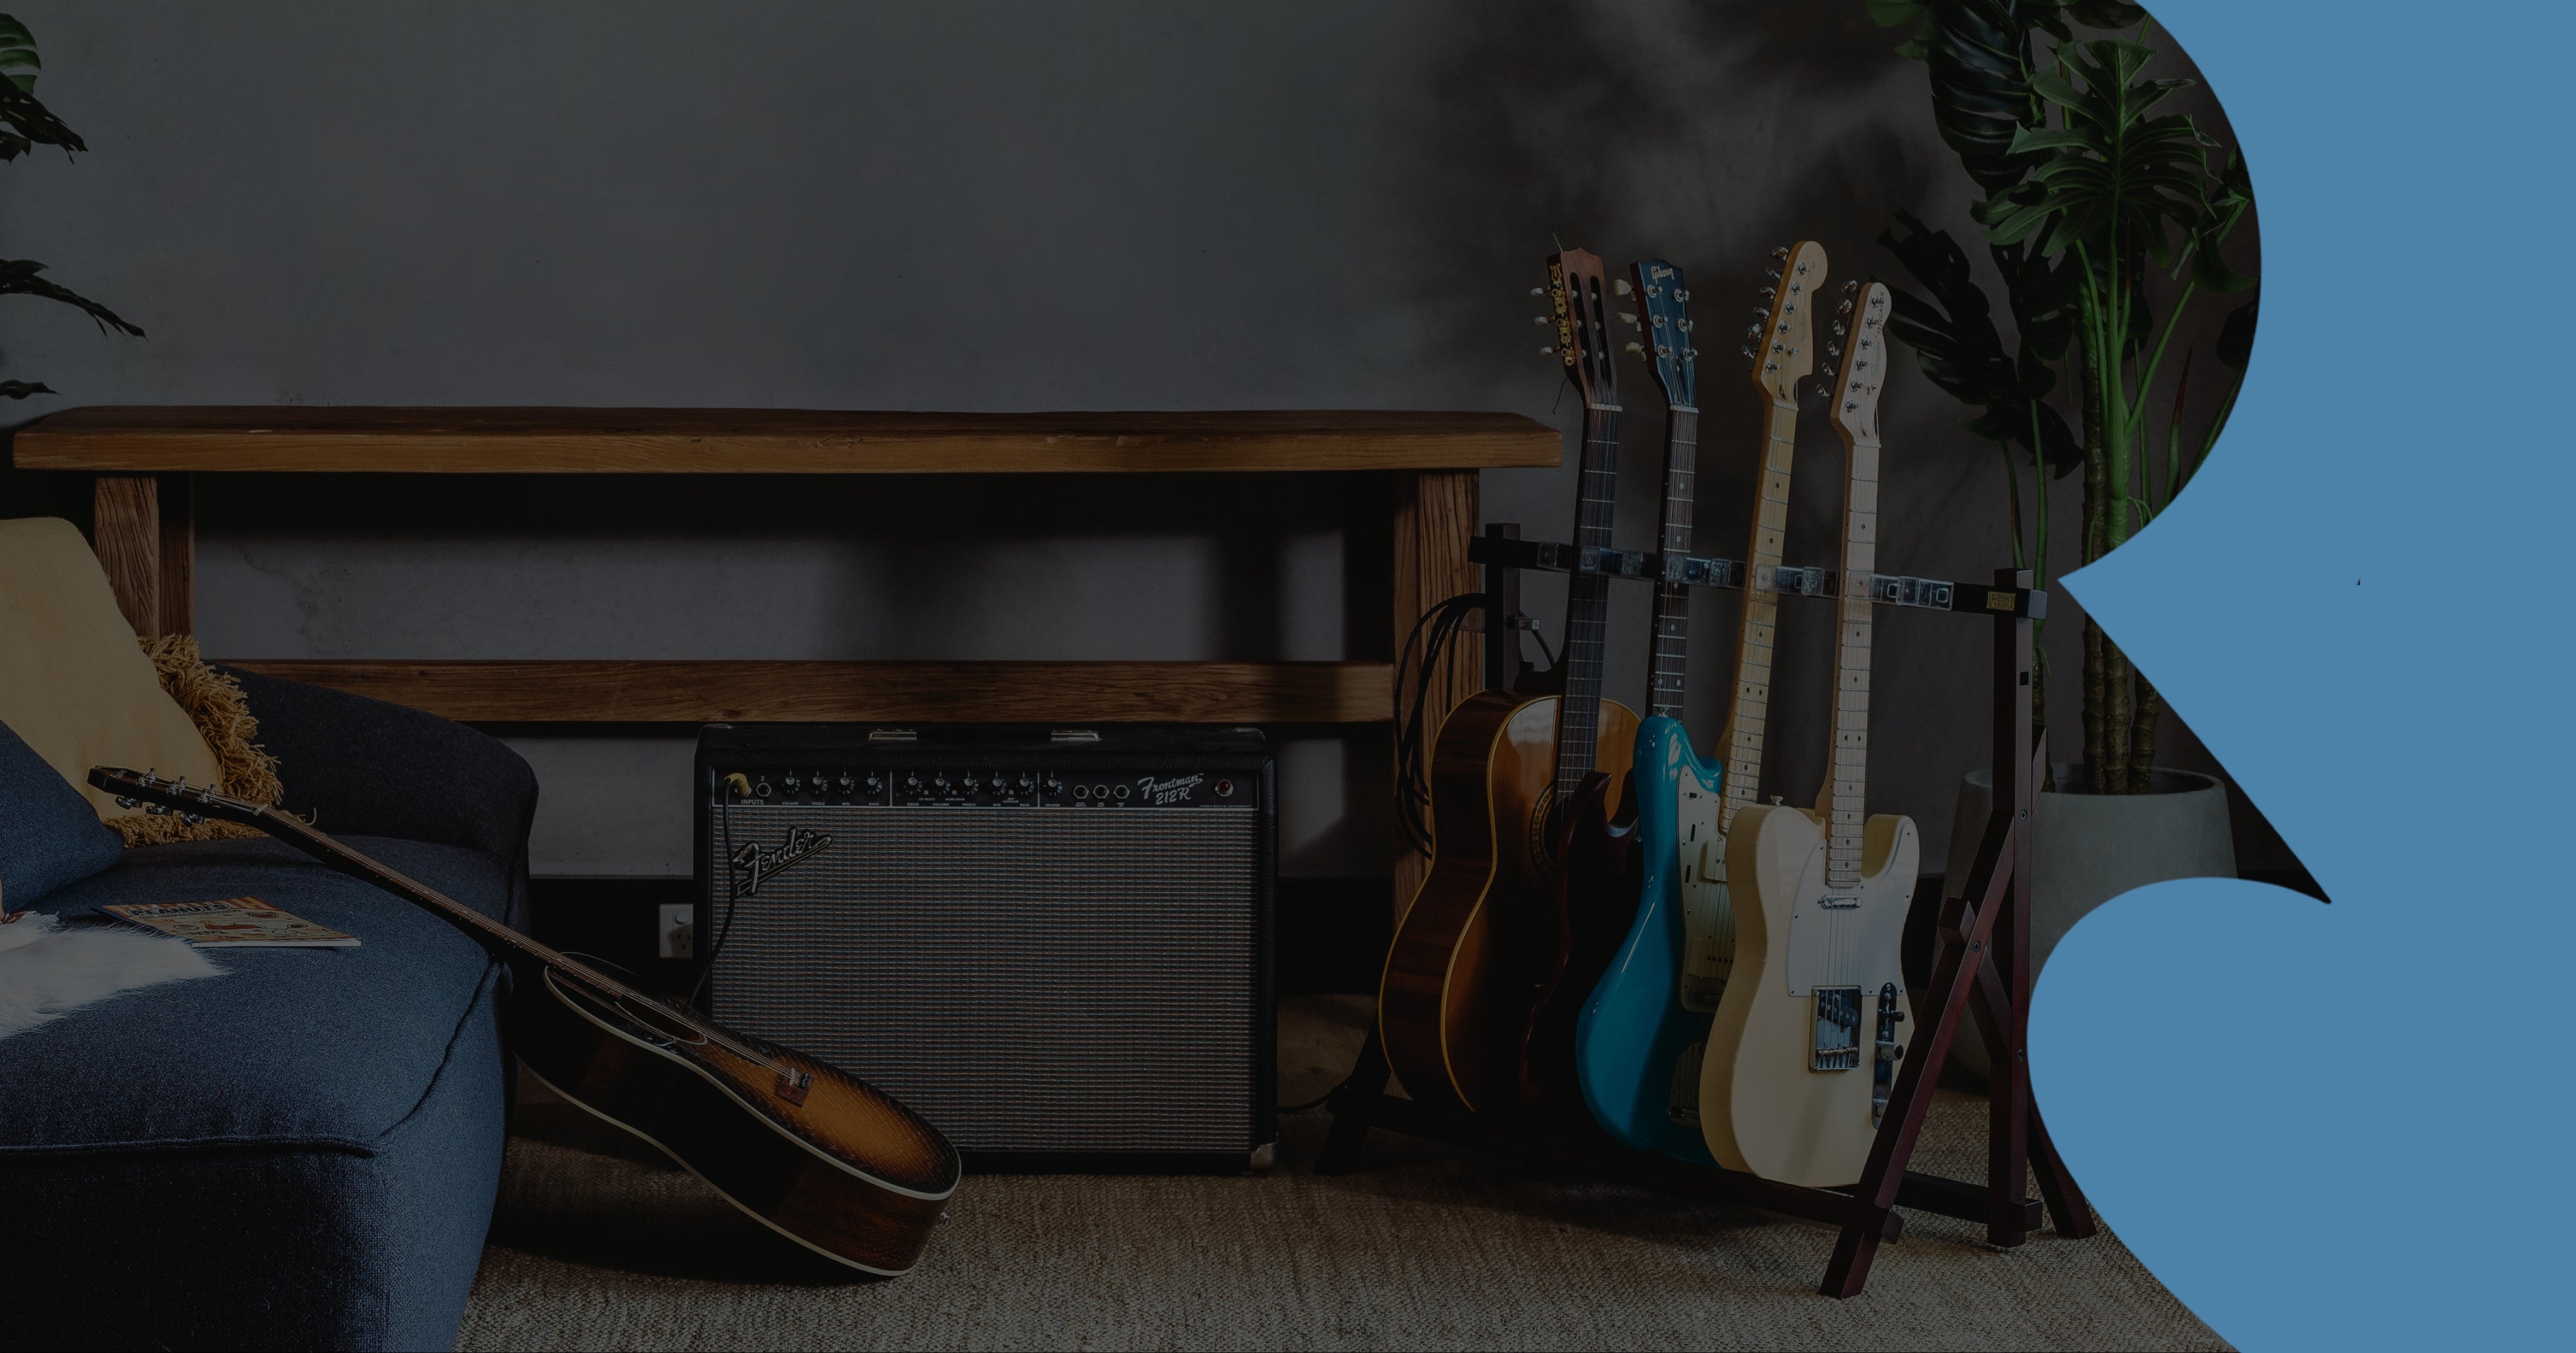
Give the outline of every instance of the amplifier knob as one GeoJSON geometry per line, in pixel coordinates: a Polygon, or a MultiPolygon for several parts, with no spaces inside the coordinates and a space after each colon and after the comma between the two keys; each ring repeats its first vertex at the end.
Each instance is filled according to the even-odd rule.
{"type": "Polygon", "coordinates": [[[851,792],[856,785],[853,779],[849,774],[845,773],[838,777],[838,786],[845,793],[851,792]]]}
{"type": "Polygon", "coordinates": [[[905,783],[908,788],[919,789],[921,782],[917,774],[907,774],[905,783]]]}
{"type": "Polygon", "coordinates": [[[881,787],[881,780],[879,775],[871,772],[866,778],[865,783],[867,790],[873,793],[881,787]]]}
{"type": "Polygon", "coordinates": [[[792,773],[785,776],[783,782],[786,789],[792,794],[800,788],[800,780],[798,776],[792,773]]]}
{"type": "Polygon", "coordinates": [[[940,775],[934,778],[934,787],[938,790],[944,792],[950,788],[950,780],[944,775],[940,775]]]}

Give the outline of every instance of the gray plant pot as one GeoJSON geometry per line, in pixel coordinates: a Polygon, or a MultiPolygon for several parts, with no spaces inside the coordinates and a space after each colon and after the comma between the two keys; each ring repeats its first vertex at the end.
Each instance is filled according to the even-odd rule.
{"type": "MultiPolygon", "coordinates": [[[[2080,918],[2112,897],[2149,883],[2187,877],[2236,877],[2225,785],[2212,776],[2160,768],[2151,773],[2151,792],[2141,795],[2098,795],[2074,792],[2040,793],[2036,810],[2029,942],[2034,979],[2059,941],[2080,918]]],[[[1992,771],[1969,772],[1960,788],[1943,884],[1953,893],[1965,885],[1992,802],[1992,771]]],[[[1965,1030],[1952,1046],[1951,1063],[1982,1080],[1989,1065],[1981,1037],[1965,1030]]],[[[2055,781],[2062,786],[2082,784],[2081,767],[2058,764],[2055,781]]]]}

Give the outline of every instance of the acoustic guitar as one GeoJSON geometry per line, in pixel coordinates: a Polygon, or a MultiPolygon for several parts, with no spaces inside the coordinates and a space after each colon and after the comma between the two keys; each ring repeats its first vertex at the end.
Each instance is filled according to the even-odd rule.
{"type": "Polygon", "coordinates": [[[1740,811],[1727,835],[1726,858],[1735,932],[1733,970],[1713,1019],[1700,1081],[1701,1125],[1708,1148],[1721,1165],[1813,1188],[1846,1186],[1861,1176],[1903,1052],[1898,1033],[1911,1014],[1900,964],[1900,939],[1919,864],[1919,833],[1910,818],[1865,814],[1875,554],[1881,451],[1876,409],[1886,366],[1887,287],[1873,282],[1860,291],[1847,353],[1829,398],[1848,456],[1829,775],[1813,811],[1763,804],[1740,811]]]}
{"type": "Polygon", "coordinates": [[[96,767],[86,778],[125,806],[231,821],[261,830],[323,863],[402,897],[450,922],[511,967],[514,979],[506,1013],[514,1050],[533,1074],[556,1093],[660,1148],[752,1218],[826,1258],[869,1273],[894,1276],[913,1268],[961,1175],[958,1154],[934,1127],[888,1095],[812,1057],[731,1030],[637,989],[590,964],[545,946],[353,850],[284,811],[126,769],[96,767]]]}
{"type": "MultiPolygon", "coordinates": [[[[1578,1069],[1586,1105],[1605,1131],[1628,1146],[1705,1164],[1710,1158],[1700,1129],[1699,1080],[1710,1021],[1731,971],[1735,935],[1724,868],[1725,827],[1756,799],[1770,682],[1777,597],[1755,589],[1744,593],[1733,697],[1722,740],[1724,761],[1699,756],[1682,721],[1686,686],[1689,588],[1671,582],[1658,587],[1648,718],[1639,726],[1632,770],[1637,788],[1639,900],[1631,928],[1586,1007],[1577,1033],[1578,1069]]],[[[1798,382],[1812,370],[1813,301],[1824,285],[1827,263],[1822,247],[1806,240],[1774,252],[1775,268],[1757,324],[1746,335],[1751,378],[1764,397],[1763,447],[1747,562],[1755,572],[1781,564],[1795,446],[1798,382]]],[[[1642,310],[1655,317],[1650,364],[1668,403],[1666,485],[1661,548],[1668,554],[1689,553],[1696,451],[1695,350],[1662,335],[1687,332],[1687,295],[1679,269],[1654,261],[1638,264],[1642,310]]]]}
{"type": "MultiPolygon", "coordinates": [[[[1425,879],[1398,925],[1379,989],[1380,1044],[1408,1095],[1427,1104],[1474,1110],[1504,1106],[1516,1100],[1519,1057],[1556,929],[1551,917],[1570,807],[1596,772],[1604,782],[1590,792],[1604,816],[1614,814],[1636,724],[1635,712],[1600,696],[1608,579],[1579,573],[1569,577],[1566,620],[1554,694],[1492,689],[1470,697],[1446,715],[1434,744],[1431,768],[1433,857],[1425,879]]],[[[1557,356],[1585,408],[1576,518],[1577,545],[1609,548],[1616,487],[1618,408],[1609,323],[1610,288],[1597,255],[1567,249],[1548,258],[1548,287],[1557,356]]]]}

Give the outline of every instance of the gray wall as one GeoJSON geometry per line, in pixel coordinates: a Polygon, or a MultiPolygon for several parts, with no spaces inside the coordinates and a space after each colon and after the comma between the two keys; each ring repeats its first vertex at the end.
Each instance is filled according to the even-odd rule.
{"type": "MultiPolygon", "coordinates": [[[[1849,3],[1523,6],[1487,2],[1221,5],[148,4],[19,2],[47,58],[42,93],[94,150],[0,167],[5,245],[145,325],[149,341],[107,339],[73,313],[22,302],[0,312],[0,372],[62,390],[26,413],[77,403],[613,404],[948,409],[1411,407],[1514,410],[1572,425],[1525,295],[1555,234],[1620,262],[1653,251],[1684,264],[1712,333],[1733,333],[1774,243],[1818,237],[1843,277],[1894,270],[1872,241],[1896,206],[1958,224],[1971,189],[1929,127],[1923,71],[1849,3]]],[[[1382,565],[1362,544],[1384,505],[1330,483],[928,479],[860,482],[214,481],[203,488],[199,616],[209,654],[248,657],[1383,658],[1382,565]]],[[[1895,613],[1881,624],[1874,800],[1946,840],[1955,777],[1985,755],[1984,630],[1956,619],[1895,613]]],[[[536,864],[553,873],[685,873],[684,738],[516,737],[546,781],[536,864]]],[[[1967,579],[2004,561],[2000,460],[1903,358],[1887,393],[1887,569],[1967,579]]],[[[1381,737],[1293,731],[1283,748],[1285,867],[1300,874],[1375,873],[1387,852],[1381,737]]],[[[1704,368],[1702,549],[1741,554],[1758,405],[1726,340],[1704,368]]],[[[1806,606],[1783,622],[1790,657],[1768,790],[1811,796],[1821,772],[1828,615],[1806,606]]],[[[1829,560],[1839,505],[1839,446],[1815,416],[1804,430],[1792,559],[1829,560]]],[[[1488,473],[1486,516],[1561,537],[1570,520],[1572,470],[1488,473]]],[[[1633,370],[1621,541],[1650,542],[1661,430],[1645,380],[1633,370]]],[[[1733,646],[1733,600],[1701,603],[1692,724],[1713,737],[1733,646]]],[[[1611,689],[1641,700],[1645,596],[1625,589],[1611,689]]],[[[2056,626],[2061,728],[2074,726],[2075,625],[2056,626]]],[[[1554,629],[1563,589],[1536,581],[1531,609],[1554,629]]],[[[2073,482],[2058,485],[2057,522],[2073,522],[2073,482]]],[[[2206,765],[2184,734],[2167,760],[2206,765]]]]}

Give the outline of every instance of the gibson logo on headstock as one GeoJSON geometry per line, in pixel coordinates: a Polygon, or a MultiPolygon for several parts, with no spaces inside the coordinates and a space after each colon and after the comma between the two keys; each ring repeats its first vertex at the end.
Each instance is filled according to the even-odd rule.
{"type": "Polygon", "coordinates": [[[734,869],[748,872],[743,889],[744,895],[756,894],[763,882],[775,874],[825,850],[834,841],[831,834],[799,827],[789,829],[784,844],[774,848],[752,843],[745,845],[732,856],[731,863],[734,869]]]}

